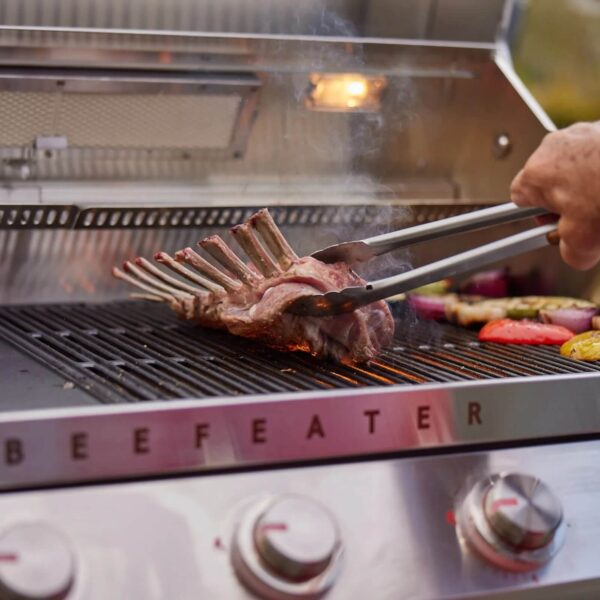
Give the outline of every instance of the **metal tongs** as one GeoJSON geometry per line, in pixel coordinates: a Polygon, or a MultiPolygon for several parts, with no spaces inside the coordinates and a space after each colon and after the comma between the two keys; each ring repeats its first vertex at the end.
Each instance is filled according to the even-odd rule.
{"type": "MultiPolygon", "coordinates": [[[[341,290],[301,297],[291,303],[286,312],[298,315],[321,317],[347,313],[373,302],[397,295],[444,278],[473,271],[489,264],[558,242],[557,225],[553,223],[539,226],[397,275],[370,282],[363,286],[349,287],[341,290]]],[[[543,208],[520,208],[512,202],[481,210],[360,240],[341,243],[314,252],[311,256],[325,263],[345,262],[350,265],[366,261],[399,248],[449,235],[462,233],[548,214],[543,208]]]]}

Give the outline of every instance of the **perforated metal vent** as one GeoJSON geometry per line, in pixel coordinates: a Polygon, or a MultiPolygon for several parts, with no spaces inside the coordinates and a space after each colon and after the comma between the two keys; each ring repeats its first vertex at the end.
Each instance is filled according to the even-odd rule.
{"type": "MultiPolygon", "coordinates": [[[[0,205],[0,229],[120,229],[233,227],[264,206],[232,207],[178,206],[146,207],[134,206],[112,207],[89,207],[83,208],[73,205],[0,205]]],[[[348,205],[344,206],[307,204],[269,207],[279,226],[296,226],[355,224],[367,224],[380,220],[381,206],[348,205]]],[[[465,213],[483,207],[479,205],[464,206],[460,205],[416,205],[404,214],[404,226],[421,223],[465,213]]]]}
{"type": "Polygon", "coordinates": [[[242,99],[239,95],[175,95],[165,96],[142,94],[61,94],[14,92],[2,92],[0,96],[0,121],[4,124],[0,131],[0,146],[29,146],[40,135],[63,136],[70,148],[80,148],[183,149],[193,150],[224,149],[230,145],[242,99]]]}
{"type": "Polygon", "coordinates": [[[42,158],[53,157],[52,150],[63,153],[74,150],[95,151],[110,150],[116,152],[127,150],[139,159],[162,157],[166,159],[183,159],[185,153],[214,158],[229,158],[242,156],[248,136],[260,81],[252,74],[153,73],[139,70],[120,71],[102,70],[86,72],[64,69],[3,68],[0,75],[0,149],[20,149],[24,158],[31,158],[31,167],[42,158]],[[54,147],[45,143],[40,147],[39,140],[54,140],[59,143],[54,147]]]}
{"type": "Polygon", "coordinates": [[[0,229],[35,229],[58,228],[72,228],[78,211],[77,207],[73,206],[43,205],[45,206],[33,205],[16,205],[14,206],[0,206],[0,229]]]}

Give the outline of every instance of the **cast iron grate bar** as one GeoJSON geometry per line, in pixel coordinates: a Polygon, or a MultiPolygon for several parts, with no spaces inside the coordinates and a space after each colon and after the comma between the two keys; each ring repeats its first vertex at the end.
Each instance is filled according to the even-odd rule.
{"type": "Polygon", "coordinates": [[[180,321],[165,307],[141,302],[120,302],[105,304],[69,304],[6,306],[0,309],[0,333],[7,341],[49,366],[105,403],[131,402],[320,390],[401,384],[413,385],[429,382],[447,382],[600,371],[600,363],[580,363],[561,357],[556,347],[527,347],[478,343],[475,332],[436,323],[418,323],[408,320],[399,322],[395,345],[369,364],[352,367],[330,363],[299,352],[285,353],[274,351],[248,340],[233,337],[221,332],[204,330],[180,321]]]}

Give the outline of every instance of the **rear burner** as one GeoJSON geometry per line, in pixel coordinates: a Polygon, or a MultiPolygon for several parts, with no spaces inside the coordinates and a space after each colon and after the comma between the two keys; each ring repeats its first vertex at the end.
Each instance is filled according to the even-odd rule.
{"type": "Polygon", "coordinates": [[[600,371],[600,365],[580,363],[561,357],[556,347],[505,346],[479,343],[475,332],[435,323],[416,323],[411,319],[402,320],[397,327],[395,345],[369,364],[351,367],[322,361],[300,352],[284,353],[271,350],[261,345],[217,331],[205,330],[177,320],[166,307],[140,302],[121,302],[104,304],[73,304],[4,306],[0,314],[0,332],[5,340],[53,368],[68,380],[80,386],[104,403],[115,403],[215,397],[433,382],[449,382],[537,375],[560,374],[600,371]]]}

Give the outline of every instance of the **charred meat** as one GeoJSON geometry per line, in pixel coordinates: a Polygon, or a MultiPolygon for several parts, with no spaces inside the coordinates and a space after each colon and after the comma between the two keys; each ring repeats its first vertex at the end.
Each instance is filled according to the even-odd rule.
{"type": "Polygon", "coordinates": [[[345,263],[325,264],[311,257],[297,257],[267,210],[263,209],[251,216],[246,222],[231,229],[231,233],[249,259],[249,263],[242,261],[219,236],[210,236],[197,243],[213,259],[212,263],[190,247],[180,250],[173,256],[159,251],[154,258],[163,268],[144,258],[125,262],[122,270],[114,267],[113,275],[139,288],[143,293],[134,296],[167,303],[180,317],[206,327],[224,329],[235,335],[256,339],[281,350],[298,350],[344,362],[364,362],[376,356],[393,338],[394,322],[387,304],[382,300],[348,314],[324,318],[302,317],[285,313],[290,303],[300,297],[366,284],[345,263]]]}

